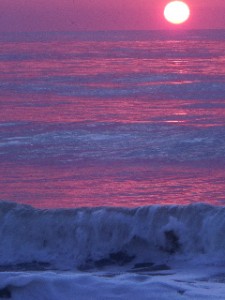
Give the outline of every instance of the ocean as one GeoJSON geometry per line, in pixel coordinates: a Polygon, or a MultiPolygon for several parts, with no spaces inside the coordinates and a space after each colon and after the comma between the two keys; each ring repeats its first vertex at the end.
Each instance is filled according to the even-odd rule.
{"type": "Polygon", "coordinates": [[[185,31],[172,31],[89,32],[63,33],[14,33],[0,34],[0,275],[0,298],[61,300],[66,299],[90,300],[125,299],[154,299],[224,299],[225,265],[225,109],[225,30],[205,30],[185,31]]]}

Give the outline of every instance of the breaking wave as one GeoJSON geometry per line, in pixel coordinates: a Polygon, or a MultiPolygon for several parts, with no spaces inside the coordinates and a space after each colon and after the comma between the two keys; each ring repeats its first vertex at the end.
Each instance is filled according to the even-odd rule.
{"type": "Polygon", "coordinates": [[[7,269],[21,267],[31,268],[78,269],[82,270],[109,265],[123,265],[131,262],[140,263],[152,262],[157,263],[163,263],[176,260],[192,260],[197,258],[198,261],[215,263],[224,260],[225,246],[225,207],[219,207],[202,204],[197,204],[185,206],[149,206],[133,208],[120,208],[108,207],[65,209],[37,209],[30,206],[7,202],[0,202],[0,267],[7,269]]]}

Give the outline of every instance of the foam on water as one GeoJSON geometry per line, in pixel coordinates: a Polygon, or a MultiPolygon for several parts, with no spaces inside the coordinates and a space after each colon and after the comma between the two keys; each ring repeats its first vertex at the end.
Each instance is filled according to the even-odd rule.
{"type": "MultiPolygon", "coordinates": [[[[70,126],[64,125],[58,128],[42,125],[43,130],[37,127],[30,132],[26,128],[22,127],[19,135],[18,130],[18,126],[11,129],[9,134],[8,131],[6,137],[2,136],[0,146],[2,154],[1,160],[6,161],[18,161],[41,162],[63,157],[63,160],[59,159],[57,164],[75,161],[83,161],[86,159],[94,159],[102,161],[124,159],[122,160],[133,159],[161,159],[177,161],[198,161],[208,159],[217,159],[224,160],[225,146],[223,127],[217,126],[210,128],[198,128],[187,126],[182,128],[171,125],[170,122],[173,123],[171,116],[167,121],[168,124],[153,125],[148,123],[140,124],[118,124],[114,125],[103,123],[100,125],[96,123],[95,127],[88,125],[78,124],[70,126]]],[[[200,121],[204,126],[204,120],[200,121]]],[[[161,122],[166,121],[165,117],[161,122]]]]}
{"type": "Polygon", "coordinates": [[[0,249],[0,265],[5,267],[23,265],[28,267],[36,264],[47,265],[51,268],[68,269],[87,269],[103,265],[122,265],[132,262],[141,263],[146,262],[161,263],[177,261],[196,260],[208,263],[224,262],[225,242],[224,236],[225,216],[225,208],[199,204],[187,206],[156,206],[140,207],[131,209],[125,208],[112,208],[108,207],[92,208],[45,210],[35,209],[31,207],[7,202],[1,202],[0,207],[1,214],[0,233],[1,244],[0,249]]]}

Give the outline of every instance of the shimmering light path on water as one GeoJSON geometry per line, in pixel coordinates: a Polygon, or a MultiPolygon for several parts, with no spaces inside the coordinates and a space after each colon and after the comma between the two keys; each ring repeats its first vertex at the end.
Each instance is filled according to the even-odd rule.
{"type": "Polygon", "coordinates": [[[142,162],[135,165],[131,163],[118,163],[104,164],[81,166],[59,168],[52,166],[19,166],[14,164],[2,165],[0,176],[5,179],[0,181],[1,199],[12,199],[12,200],[33,205],[37,207],[66,207],[99,206],[136,206],[154,204],[188,204],[197,202],[210,203],[221,205],[225,205],[224,188],[224,168],[202,166],[198,168],[192,168],[186,165],[177,166],[171,165],[160,165],[142,162]]]}
{"type": "Polygon", "coordinates": [[[224,53],[225,45],[224,34],[214,38],[210,32],[190,32],[185,36],[171,37],[164,34],[143,37],[143,32],[140,40],[132,40],[128,33],[101,39],[93,37],[85,41],[82,35],[73,37],[54,36],[43,39],[35,37],[25,40],[18,36],[16,40],[2,41],[0,45],[0,182],[0,198],[30,204],[39,207],[68,207],[109,205],[116,206],[134,206],[154,204],[183,204],[197,202],[208,202],[223,205],[225,198],[225,58],[224,53]]]}

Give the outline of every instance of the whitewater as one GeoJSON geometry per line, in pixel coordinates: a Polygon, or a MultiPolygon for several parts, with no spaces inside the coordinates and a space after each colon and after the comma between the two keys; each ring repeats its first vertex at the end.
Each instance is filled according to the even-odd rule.
{"type": "Polygon", "coordinates": [[[224,299],[225,282],[224,263],[225,241],[224,237],[225,215],[225,208],[201,204],[185,206],[149,206],[133,208],[115,208],[109,207],[66,209],[36,209],[29,206],[6,202],[0,202],[1,217],[0,226],[0,264],[1,268],[0,277],[0,298],[22,299],[130,299],[157,299],[203,299],[224,299]]]}

